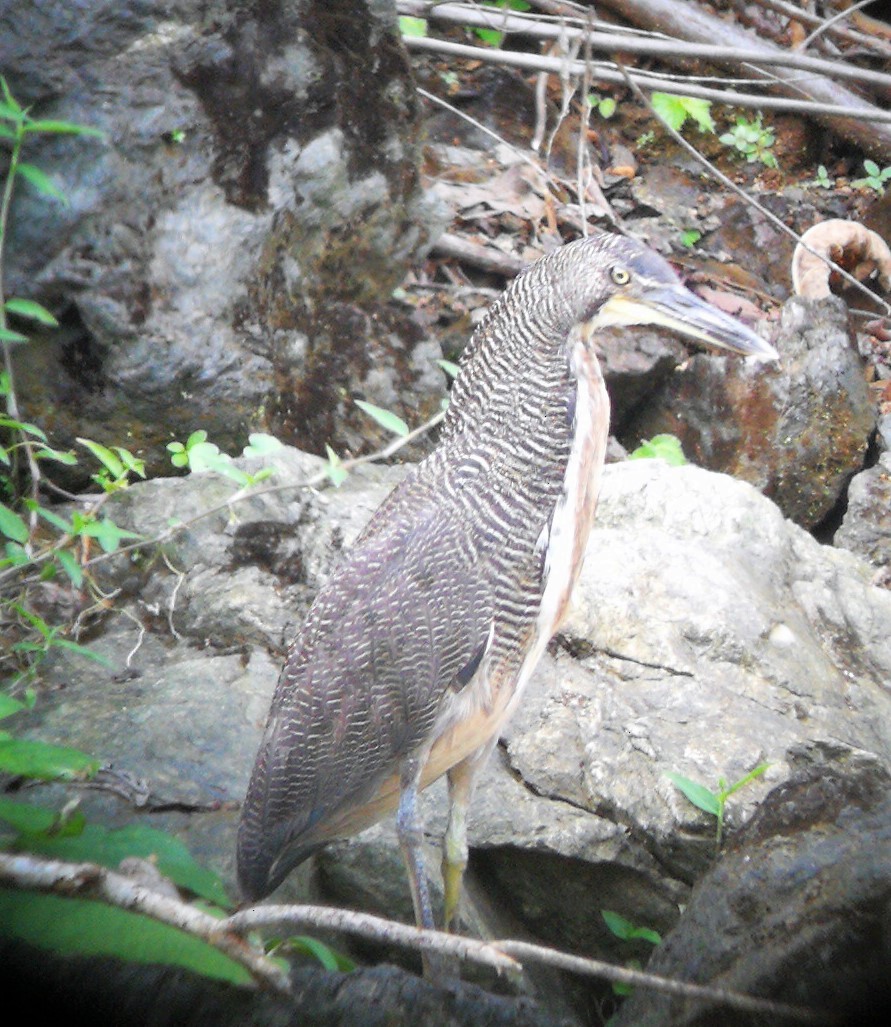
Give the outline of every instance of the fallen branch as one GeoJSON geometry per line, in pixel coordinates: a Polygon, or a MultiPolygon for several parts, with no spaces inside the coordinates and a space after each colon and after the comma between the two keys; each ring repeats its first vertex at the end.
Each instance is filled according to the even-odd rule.
{"type": "Polygon", "coordinates": [[[338,931],[380,942],[476,962],[506,973],[522,969],[521,961],[544,964],[584,976],[591,976],[746,1011],[784,1017],[805,1024],[831,1024],[836,1018],[819,1011],[711,987],[674,980],[520,941],[508,940],[487,942],[418,928],[368,914],[320,906],[266,905],[242,910],[219,920],[178,899],[170,898],[119,873],[88,863],[73,864],[31,856],[0,853],[0,884],[68,896],[95,899],[142,914],[201,938],[247,969],[258,982],[284,995],[292,994],[288,976],[278,966],[242,939],[242,934],[267,927],[277,932],[312,928],[338,931]]]}
{"type": "MultiPolygon", "coordinates": [[[[632,53],[655,56],[676,65],[697,59],[725,65],[749,67],[760,76],[758,92],[702,85],[696,77],[659,75],[629,68],[628,73],[639,88],[710,100],[731,106],[767,110],[781,110],[811,116],[881,161],[891,160],[891,114],[831,80],[838,77],[858,79],[885,90],[891,89],[891,75],[797,54],[765,42],[730,23],[712,17],[692,4],[678,5],[671,0],[609,0],[608,6],[649,32],[661,32],[661,39],[629,33],[588,31],[582,22],[571,28],[553,16],[508,14],[503,11],[488,12],[456,3],[432,6],[419,0],[399,0],[400,11],[497,29],[517,31],[544,39],[584,38],[589,49],[623,54],[632,53]]],[[[582,77],[587,62],[451,42],[430,37],[404,36],[406,48],[515,67],[525,70],[582,77]]],[[[624,78],[613,62],[597,61],[587,67],[598,81],[618,84],[624,78]]]]}
{"type": "MultiPolygon", "coordinates": [[[[886,163],[891,161],[891,126],[884,124],[887,118],[875,119],[872,114],[878,109],[850,91],[821,76],[802,78],[796,69],[781,62],[770,66],[773,80],[765,83],[766,87],[786,95],[806,96],[817,105],[823,105],[823,111],[814,111],[814,116],[838,135],[886,163]]],[[[767,60],[773,56],[792,57],[789,51],[761,40],[733,24],[710,15],[694,3],[677,4],[672,0],[605,0],[605,6],[631,23],[646,30],[663,32],[679,40],[709,44],[716,40],[759,55],[749,59],[752,65],[768,68],[767,60]]]]}

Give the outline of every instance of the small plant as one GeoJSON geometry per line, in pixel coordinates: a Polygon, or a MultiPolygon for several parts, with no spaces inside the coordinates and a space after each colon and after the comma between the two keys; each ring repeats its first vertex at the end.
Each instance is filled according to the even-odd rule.
{"type": "Polygon", "coordinates": [[[629,459],[661,459],[673,466],[682,466],[688,462],[683,453],[681,443],[676,436],[669,434],[658,434],[648,441],[643,442],[640,446],[629,454],[629,459]]]}
{"type": "Polygon", "coordinates": [[[821,164],[818,166],[816,179],[811,183],[819,188],[830,189],[834,187],[834,181],[831,179],[825,166],[821,164]]]}
{"type": "MultiPolygon", "coordinates": [[[[630,942],[638,940],[644,941],[655,946],[661,943],[662,939],[658,932],[650,928],[636,926],[616,912],[602,909],[601,915],[606,925],[612,934],[623,941],[630,942]]],[[[618,981],[613,983],[612,988],[615,995],[624,996],[630,995],[633,989],[631,985],[618,981]]],[[[640,961],[636,959],[626,960],[625,966],[632,969],[641,969],[640,961]]]]}
{"type": "Polygon", "coordinates": [[[602,97],[596,93],[592,93],[587,96],[587,101],[590,107],[597,110],[598,114],[605,119],[609,119],[614,115],[617,108],[617,101],[612,97],[602,97]]]}
{"type": "Polygon", "coordinates": [[[687,248],[691,248],[695,246],[698,241],[702,238],[702,234],[699,230],[693,229],[689,229],[682,232],[680,239],[682,245],[687,248]]]}
{"type": "Polygon", "coordinates": [[[759,112],[754,120],[749,120],[743,115],[739,115],[734,126],[719,137],[721,142],[734,149],[750,163],[759,161],[766,166],[775,169],[779,166],[771,150],[776,140],[775,134],[770,128],[763,125],[763,115],[759,112]]]}
{"type": "MultiPolygon", "coordinates": [[[[503,10],[522,12],[530,11],[530,4],[523,0],[484,0],[484,7],[497,8],[503,10]]],[[[504,39],[504,33],[495,29],[474,27],[473,32],[485,44],[494,48],[500,47],[504,39]]]]}
{"type": "Polygon", "coordinates": [[[426,19],[408,16],[400,16],[398,19],[399,31],[404,36],[422,38],[427,36],[428,23],[426,19]]]}
{"type": "Polygon", "coordinates": [[[856,188],[869,188],[882,196],[884,193],[886,184],[891,178],[891,165],[881,169],[874,161],[867,159],[862,163],[866,172],[866,177],[852,181],[852,186],[856,188]]]}
{"type": "MultiPolygon", "coordinates": [[[[207,432],[199,429],[190,435],[184,444],[176,441],[167,444],[167,449],[171,454],[171,463],[178,468],[187,468],[192,472],[213,471],[235,481],[241,489],[251,488],[275,474],[273,467],[264,467],[253,473],[249,473],[235,466],[232,457],[222,452],[216,444],[207,441],[207,432]]],[[[282,449],[282,443],[273,436],[263,433],[249,434],[249,445],[244,448],[242,455],[248,457],[264,456],[282,449]]]]}
{"type": "Polygon", "coordinates": [[[701,99],[659,92],[654,92],[651,97],[651,103],[658,116],[675,131],[680,131],[688,120],[695,122],[701,132],[715,133],[715,126],[710,112],[711,102],[701,99]]]}
{"type": "Polygon", "coordinates": [[[725,805],[729,797],[763,774],[771,764],[766,762],[759,765],[733,784],[728,785],[725,779],[719,778],[717,792],[712,790],[675,772],[666,772],[666,776],[685,796],[693,805],[716,818],[716,854],[720,849],[723,833],[725,805]]]}

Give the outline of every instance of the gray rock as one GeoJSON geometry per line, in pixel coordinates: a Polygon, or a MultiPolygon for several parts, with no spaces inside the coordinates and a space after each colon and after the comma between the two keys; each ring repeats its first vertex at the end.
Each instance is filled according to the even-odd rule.
{"type": "Polygon", "coordinates": [[[664,386],[619,436],[627,448],[664,431],[678,436],[689,459],[700,465],[748,481],[773,499],[785,515],[806,528],[815,528],[834,510],[852,475],[861,470],[876,416],[866,385],[863,363],[849,337],[847,306],[838,297],[810,302],[794,296],[784,305],[777,337],[773,340],[782,360],[778,365],[755,367],[719,356],[697,355],[666,380],[664,386]]]}
{"type": "MultiPolygon", "coordinates": [[[[654,973],[834,1013],[850,1024],[885,1024],[891,1007],[887,970],[891,956],[888,927],[891,920],[891,780],[887,764],[866,753],[825,742],[791,750],[792,777],[770,793],[715,867],[697,883],[678,926],[655,952],[646,969],[654,973]]],[[[679,1000],[648,989],[638,989],[613,1021],[617,1027],[740,1025],[786,1022],[782,1017],[758,1017],[699,1000],[679,1000]]]]}
{"type": "MultiPolygon", "coordinates": [[[[845,746],[863,752],[869,766],[888,768],[891,757],[891,594],[870,585],[871,568],[850,552],[818,544],[750,485],[694,467],[670,468],[658,461],[636,461],[609,466],[582,578],[562,633],[543,662],[480,785],[469,816],[471,855],[464,915],[466,928],[482,935],[524,935],[590,955],[623,960],[629,951],[605,929],[599,910],[613,909],[637,924],[670,931],[694,884],[715,860],[715,820],[692,806],[664,775],[673,770],[714,789],[721,777],[732,783],[765,760],[768,772],[728,799],[725,822],[731,843],[769,793],[789,781],[801,746],[845,746]]],[[[120,557],[107,563],[103,588],[128,587],[131,598],[84,640],[111,659],[118,676],[65,652],[55,657],[35,711],[19,719],[35,737],[83,747],[113,764],[100,785],[143,778],[154,823],[174,831],[232,886],[236,815],[287,641],[341,546],[347,546],[402,471],[362,468],[338,490],[293,491],[279,486],[303,481],[321,462],[289,450],[275,456],[277,489],[225,506],[229,484],[211,474],[140,484],[111,499],[108,509],[122,527],[149,532],[203,508],[223,508],[190,524],[166,550],[167,562],[120,557]]],[[[283,885],[280,898],[319,898],[411,919],[410,902],[392,824],[386,822],[326,850],[283,885]]],[[[556,1010],[591,1002],[591,995],[541,975],[523,985],[556,1010]]],[[[133,819],[133,808],[109,791],[82,792],[88,815],[116,825],[133,819]]],[[[438,833],[445,823],[441,783],[423,796],[435,887],[438,833]]],[[[36,786],[34,801],[58,802],[62,786],[36,786]]],[[[826,925],[828,933],[846,929],[840,920],[826,925]]]]}
{"type": "Polygon", "coordinates": [[[20,397],[29,420],[39,422],[63,448],[80,435],[131,448],[148,459],[152,473],[164,473],[164,444],[201,426],[226,452],[239,451],[250,430],[268,430],[322,453],[326,442],[357,449],[370,426],[351,400],[356,397],[423,416],[437,410],[446,382],[435,361],[440,351],[402,309],[386,302],[413,258],[428,244],[443,215],[419,187],[416,100],[390,0],[365,0],[345,18],[318,0],[252,9],[230,2],[102,1],[72,8],[58,4],[0,8],[0,36],[4,41],[4,73],[18,99],[37,115],[89,124],[106,132],[105,141],[61,136],[35,138],[24,157],[48,171],[71,200],[65,208],[27,189],[17,190],[7,248],[8,292],[39,299],[61,315],[63,331],[41,335],[15,353],[20,397]]]}
{"type": "Polygon", "coordinates": [[[876,464],[853,477],[848,488],[848,504],[842,523],[834,537],[834,543],[861,555],[881,570],[886,569],[891,562],[891,452],[885,451],[876,464]]]}

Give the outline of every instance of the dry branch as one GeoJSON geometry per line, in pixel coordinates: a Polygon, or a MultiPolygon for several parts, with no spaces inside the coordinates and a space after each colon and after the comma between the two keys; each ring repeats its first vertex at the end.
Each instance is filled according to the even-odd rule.
{"type": "Polygon", "coordinates": [[[810,1024],[834,1023],[832,1015],[788,1004],[666,978],[524,942],[511,940],[488,942],[418,928],[363,913],[318,906],[271,905],[248,908],[221,920],[115,872],[91,863],[67,863],[24,854],[15,855],[0,853],[0,885],[97,900],[148,916],[199,937],[245,967],[261,983],[286,996],[292,993],[288,975],[242,939],[242,934],[264,928],[286,931],[309,927],[339,931],[386,943],[477,962],[508,973],[521,969],[520,959],[552,966],[585,976],[594,976],[737,1009],[756,1012],[810,1024]]]}
{"type": "Polygon", "coordinates": [[[762,56],[751,59],[751,63],[769,72],[773,78],[765,81],[765,87],[786,96],[804,96],[826,108],[823,113],[815,112],[815,117],[839,136],[846,139],[885,163],[891,162],[891,125],[879,123],[871,114],[877,109],[849,90],[827,79],[817,76],[803,80],[795,69],[781,64],[768,66],[765,59],[778,56],[791,57],[788,51],[758,39],[745,30],[708,14],[694,3],[677,4],[674,0],[604,0],[605,6],[631,23],[646,30],[662,32],[681,40],[706,44],[715,40],[762,56]],[[840,106],[848,111],[842,115],[836,112],[840,106]]]}
{"type": "MultiPolygon", "coordinates": [[[[486,10],[458,3],[435,5],[419,0],[398,0],[398,10],[431,19],[517,32],[545,40],[586,38],[586,46],[593,51],[654,56],[674,65],[686,65],[693,59],[748,70],[758,88],[745,91],[725,86],[704,86],[697,77],[660,75],[629,68],[632,79],[642,90],[672,93],[745,108],[783,110],[813,117],[879,160],[891,163],[891,112],[869,103],[832,79],[843,77],[856,79],[882,90],[891,90],[891,75],[798,54],[763,41],[732,24],[709,15],[691,3],[678,5],[671,0],[608,0],[608,6],[647,32],[623,32],[610,25],[610,32],[590,31],[580,18],[577,22],[546,15],[528,15],[486,10]]],[[[587,68],[583,61],[464,44],[428,37],[403,37],[407,48],[517,67],[524,70],[581,77],[587,68]]],[[[624,76],[610,60],[586,65],[597,81],[612,83],[624,82],[624,76]]]]}

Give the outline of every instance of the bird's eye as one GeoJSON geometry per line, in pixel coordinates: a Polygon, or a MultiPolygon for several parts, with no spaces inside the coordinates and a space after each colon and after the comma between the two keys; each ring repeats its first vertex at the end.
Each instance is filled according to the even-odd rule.
{"type": "Polygon", "coordinates": [[[610,273],[612,280],[616,285],[626,285],[630,280],[631,276],[629,271],[625,268],[621,266],[615,266],[611,268],[610,273]]]}

